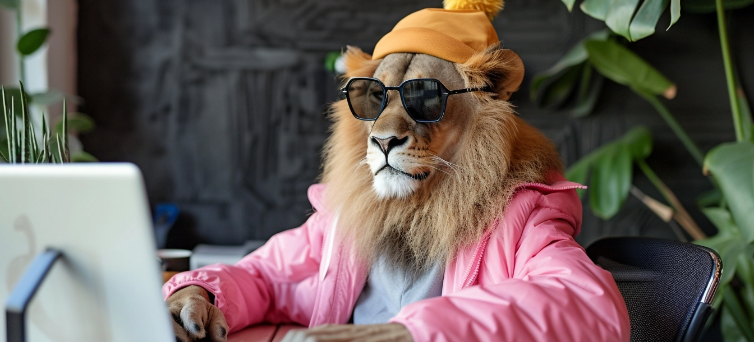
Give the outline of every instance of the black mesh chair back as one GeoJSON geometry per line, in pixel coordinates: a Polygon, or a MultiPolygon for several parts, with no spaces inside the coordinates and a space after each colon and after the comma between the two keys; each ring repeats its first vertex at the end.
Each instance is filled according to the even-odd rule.
{"type": "Polygon", "coordinates": [[[663,341],[689,342],[697,340],[707,318],[712,311],[711,304],[716,292],[722,269],[722,264],[718,255],[712,250],[701,246],[675,241],[650,238],[632,237],[604,238],[587,247],[587,254],[598,265],[611,272],[626,303],[631,323],[631,341],[638,342],[663,341]]]}

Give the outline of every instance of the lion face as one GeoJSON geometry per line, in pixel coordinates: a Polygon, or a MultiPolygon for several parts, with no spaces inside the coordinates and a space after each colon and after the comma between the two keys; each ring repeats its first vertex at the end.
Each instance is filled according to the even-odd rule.
{"type": "Polygon", "coordinates": [[[324,163],[322,181],[327,184],[327,207],[338,213],[338,232],[341,237],[353,239],[355,255],[368,264],[381,254],[392,264],[406,270],[420,270],[447,259],[460,248],[478,240],[491,222],[500,216],[519,184],[534,182],[547,182],[551,171],[562,170],[557,152],[547,138],[516,116],[507,100],[523,79],[523,64],[515,53],[493,45],[462,63],[453,63],[423,54],[394,53],[377,60],[357,48],[349,47],[345,55],[346,77],[374,77],[389,87],[414,78],[435,78],[450,90],[490,87],[492,92],[477,91],[449,96],[443,118],[437,123],[416,123],[403,107],[398,91],[388,90],[386,107],[375,121],[362,121],[355,119],[346,100],[334,102],[328,115],[334,124],[323,151],[324,163]]]}
{"type": "MultiPolygon", "coordinates": [[[[458,94],[449,96],[442,121],[432,123],[418,123],[409,116],[401,101],[398,90],[387,90],[387,105],[376,121],[368,121],[362,122],[369,134],[363,143],[367,145],[366,160],[373,177],[372,187],[380,198],[406,198],[427,184],[435,180],[437,174],[452,172],[453,165],[448,161],[453,159],[461,134],[467,130],[468,116],[464,116],[461,108],[473,108],[470,93],[458,94]]],[[[398,53],[389,55],[384,59],[373,75],[387,86],[396,86],[405,80],[421,78],[436,78],[447,88],[453,90],[465,88],[464,80],[454,64],[432,56],[421,54],[398,53]]]]}

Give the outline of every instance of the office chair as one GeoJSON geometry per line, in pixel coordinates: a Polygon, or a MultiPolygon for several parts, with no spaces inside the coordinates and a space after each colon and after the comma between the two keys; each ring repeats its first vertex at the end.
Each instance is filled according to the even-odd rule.
{"type": "Polygon", "coordinates": [[[631,342],[665,341],[690,342],[696,341],[708,317],[713,310],[711,304],[716,292],[722,269],[722,261],[714,250],[697,245],[668,240],[637,237],[613,237],[599,240],[590,245],[586,251],[591,260],[612,274],[627,305],[631,326],[631,342]]]}

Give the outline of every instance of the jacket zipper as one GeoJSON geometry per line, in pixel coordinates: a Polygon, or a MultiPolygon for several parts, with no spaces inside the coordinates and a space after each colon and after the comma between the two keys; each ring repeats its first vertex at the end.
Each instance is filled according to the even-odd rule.
{"type": "Polygon", "coordinates": [[[529,187],[535,187],[542,188],[554,191],[568,190],[575,189],[586,189],[587,187],[588,186],[580,185],[573,185],[554,187],[545,184],[539,183],[525,183],[518,186],[517,185],[517,189],[519,189],[529,187]]]}
{"type": "MultiPolygon", "coordinates": [[[[473,262],[470,266],[466,276],[467,281],[463,284],[462,289],[470,286],[474,282],[478,275],[480,269],[482,257],[481,257],[486,247],[492,232],[488,232],[483,238],[482,241],[477,248],[473,262]],[[472,266],[473,268],[473,274],[472,271],[472,266]]],[[[497,221],[494,222],[497,224],[497,221]]]]}
{"type": "MultiPolygon", "coordinates": [[[[474,258],[468,268],[466,276],[466,280],[462,286],[462,289],[470,286],[477,278],[481,265],[482,255],[484,252],[491,236],[492,231],[490,231],[484,235],[481,242],[478,246],[475,252],[474,258]]],[[[576,189],[586,189],[587,187],[581,184],[555,187],[540,183],[525,183],[518,186],[517,189],[529,187],[535,187],[542,188],[554,191],[558,191],[576,189]]],[[[499,220],[495,220],[492,225],[497,225],[499,220]]]]}

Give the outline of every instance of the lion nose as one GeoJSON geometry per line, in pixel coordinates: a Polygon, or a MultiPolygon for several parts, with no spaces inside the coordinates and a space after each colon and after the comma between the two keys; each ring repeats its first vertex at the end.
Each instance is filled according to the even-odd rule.
{"type": "Polygon", "coordinates": [[[400,146],[406,143],[408,139],[408,136],[400,139],[394,136],[384,138],[372,137],[371,139],[373,143],[379,147],[386,156],[394,147],[400,146]]]}

